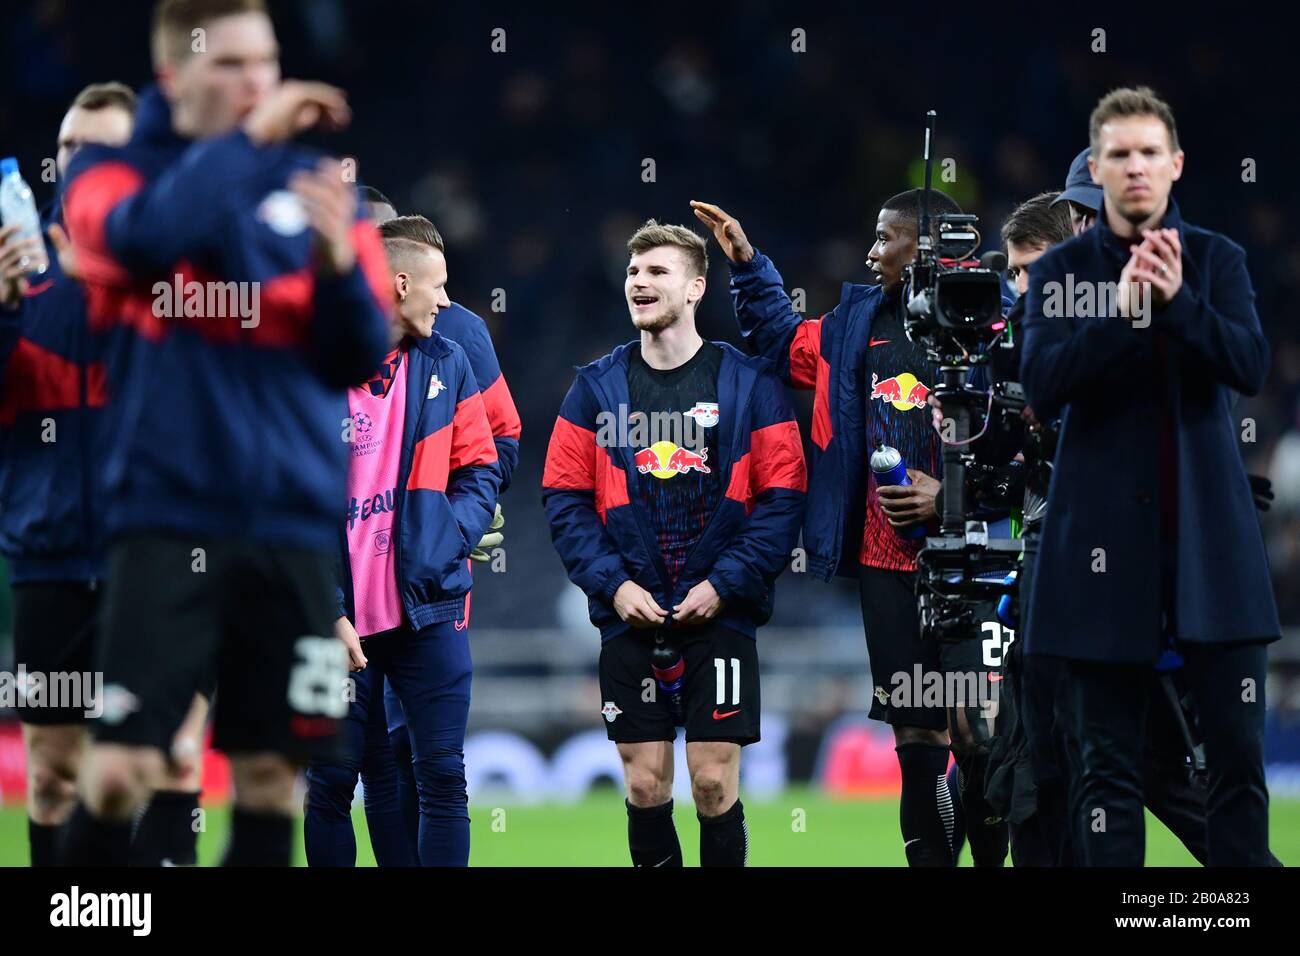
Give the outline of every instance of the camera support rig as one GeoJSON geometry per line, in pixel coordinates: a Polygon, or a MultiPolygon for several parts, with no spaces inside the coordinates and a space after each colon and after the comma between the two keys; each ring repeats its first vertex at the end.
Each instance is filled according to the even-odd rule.
{"type": "Polygon", "coordinates": [[[939,536],[929,537],[917,557],[917,588],[922,636],[954,642],[978,636],[977,608],[1015,590],[1007,575],[1017,568],[1022,547],[1020,540],[989,538],[986,521],[971,519],[967,509],[966,473],[975,456],[969,451],[973,409],[991,405],[991,396],[967,383],[971,369],[988,363],[988,354],[981,347],[1002,317],[1001,277],[1006,258],[999,252],[988,253],[980,260],[970,259],[980,242],[976,216],[968,214],[940,214],[938,239],[932,235],[929,206],[932,189],[932,149],[936,112],[928,111],[925,144],[925,184],[918,221],[917,257],[907,268],[907,304],[904,322],[909,339],[922,344],[941,372],[934,396],[943,406],[943,511],[939,536]]]}

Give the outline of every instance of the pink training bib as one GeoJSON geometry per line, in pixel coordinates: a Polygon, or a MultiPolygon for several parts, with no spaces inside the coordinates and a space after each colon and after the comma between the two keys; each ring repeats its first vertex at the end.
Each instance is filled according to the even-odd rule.
{"type": "Polygon", "coordinates": [[[362,637],[397,627],[402,623],[402,606],[398,590],[394,557],[394,513],[404,424],[407,362],[399,351],[387,356],[382,372],[364,385],[348,389],[350,414],[355,428],[348,475],[347,537],[353,588],[356,631],[362,637]]]}

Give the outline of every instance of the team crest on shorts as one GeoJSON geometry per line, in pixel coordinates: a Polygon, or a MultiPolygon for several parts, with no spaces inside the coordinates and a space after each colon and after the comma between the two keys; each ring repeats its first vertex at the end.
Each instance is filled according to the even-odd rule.
{"type": "Polygon", "coordinates": [[[130,714],[140,710],[141,703],[139,698],[125,687],[119,684],[111,684],[103,687],[102,698],[102,710],[101,719],[103,723],[110,726],[122,723],[130,714]]]}
{"type": "Polygon", "coordinates": [[[600,713],[605,717],[607,723],[613,723],[616,718],[623,711],[612,701],[605,701],[600,713]]]}

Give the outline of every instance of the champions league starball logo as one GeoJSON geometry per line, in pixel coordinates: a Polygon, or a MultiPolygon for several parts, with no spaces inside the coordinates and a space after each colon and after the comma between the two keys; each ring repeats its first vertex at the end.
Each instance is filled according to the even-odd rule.
{"type": "Polygon", "coordinates": [[[355,415],[354,420],[354,426],[357,433],[362,434],[367,434],[373,429],[373,419],[367,414],[363,412],[355,415]]]}

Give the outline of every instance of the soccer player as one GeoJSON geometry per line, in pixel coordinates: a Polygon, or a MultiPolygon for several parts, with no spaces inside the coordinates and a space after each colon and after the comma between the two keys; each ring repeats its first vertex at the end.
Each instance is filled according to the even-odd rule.
{"type": "MultiPolygon", "coordinates": [[[[521,423],[484,319],[452,300],[448,306],[439,311],[436,321],[438,333],[463,348],[481,392],[498,457],[497,468],[501,476],[500,495],[508,489],[518,458],[521,423]]],[[[410,737],[406,717],[389,681],[384,680],[384,703],[388,719],[388,732],[396,764],[397,784],[402,816],[406,824],[410,846],[415,847],[418,841],[420,813],[410,737]]],[[[503,542],[504,518],[498,501],[493,522],[469,557],[477,564],[492,560],[492,551],[503,542]]],[[[380,225],[398,216],[394,205],[379,189],[368,185],[361,188],[365,208],[372,219],[380,225]]],[[[366,812],[373,846],[375,842],[374,822],[370,816],[381,817],[389,811],[381,798],[372,798],[372,789],[380,794],[386,791],[382,770],[370,772],[381,777],[373,789],[364,766],[361,775],[366,788],[366,812]]],[[[373,754],[367,763],[381,768],[385,766],[381,755],[373,754]]],[[[469,623],[471,593],[466,595],[465,628],[469,623]]]]}
{"type": "Polygon", "coordinates": [[[1184,167],[1173,115],[1167,104],[1148,88],[1117,89],[1101,99],[1090,117],[1090,169],[1104,196],[1094,228],[1046,251],[1030,268],[1021,374],[1028,399],[1041,419],[1064,416],[1025,626],[1036,652],[1064,658],[1068,712],[1082,754],[1076,825],[1087,865],[1141,865],[1145,854],[1142,758],[1152,668],[1168,649],[1181,655],[1203,738],[1208,775],[1206,853],[1208,865],[1268,865],[1268,800],[1262,750],[1267,643],[1281,634],[1264,547],[1231,413],[1234,392],[1253,396],[1263,384],[1270,363],[1243,251],[1226,237],[1184,222],[1171,192],[1184,167]],[[1125,397],[1132,382],[1144,382],[1141,401],[1125,397]],[[1205,528],[1214,528],[1215,547],[1203,546],[1205,528]]]}
{"type": "Polygon", "coordinates": [[[342,92],[319,83],[280,82],[275,32],[260,0],[164,0],[155,9],[152,46],[159,86],[142,95],[133,139],[121,149],[86,146],[70,164],[64,211],[88,299],[91,323],[106,333],[109,388],[108,530],[111,544],[101,657],[107,696],[64,852],[69,864],[124,864],[131,817],[159,785],[172,739],[201,683],[215,670],[223,701],[215,708],[214,741],[231,756],[236,798],[227,865],[287,865],[291,858],[296,767],[335,747],[347,653],[332,632],[339,501],[343,498],[348,446],[341,439],[345,388],[370,376],[389,347],[391,289],[374,226],[358,220],[358,196],[339,164],[287,144],[294,135],[313,125],[340,126],[349,118],[342,92]]]}
{"type": "MultiPolygon", "coordinates": [[[[902,777],[900,828],[909,866],[953,866],[954,806],[946,774],[951,747],[960,768],[968,839],[975,865],[1000,865],[1006,850],[1006,831],[982,799],[988,726],[978,707],[945,701],[943,707],[922,706],[890,692],[896,674],[911,680],[914,673],[975,672],[985,679],[990,672],[978,639],[945,644],[920,639],[914,563],[924,539],[903,537],[903,532],[935,523],[941,445],[926,402],[938,374],[922,346],[907,340],[902,319],[904,267],[915,258],[922,190],[910,190],[887,199],[878,213],[875,241],[866,258],[874,279],[872,285],[845,284],[840,304],[819,319],[805,320],[795,313],[774,264],[750,243],[737,220],[712,203],[691,202],[698,218],[710,228],[730,262],[733,304],[750,349],[773,360],[784,382],[814,391],[810,504],[802,531],[811,573],[828,581],[835,575],[858,577],[871,672],[876,685],[869,716],[892,726],[902,777]],[[901,451],[912,485],[877,487],[867,462],[875,439],[901,451]]],[[[934,191],[929,202],[938,237],[938,214],[961,211],[951,198],[934,191]]]]}
{"type": "MultiPolygon", "coordinates": [[[[405,215],[380,226],[398,305],[394,347],[373,379],[349,390],[350,417],[355,430],[349,471],[344,589],[338,626],[359,670],[355,680],[353,759],[342,762],[315,762],[309,767],[306,832],[309,861],[314,865],[353,865],[356,859],[350,807],[362,761],[368,752],[391,761],[382,691],[387,678],[406,715],[420,808],[418,859],[422,866],[464,866],[468,864],[469,834],[463,748],[470,698],[471,665],[468,634],[469,554],[492,521],[500,482],[496,452],[482,398],[464,350],[435,332],[435,320],[449,304],[446,294],[447,269],[442,238],[427,218],[405,215]]],[[[380,823],[384,840],[375,853],[381,865],[401,865],[407,835],[399,817],[376,821],[370,812],[371,793],[368,780],[366,796],[372,839],[380,823]]],[[[396,810],[396,793],[374,795],[396,810]]]]}
{"type": "MultiPolygon", "coordinates": [[[[27,275],[20,261],[41,255],[41,239],[18,240],[15,225],[0,229],[0,545],[9,563],[14,599],[15,659],[30,674],[40,674],[45,685],[35,707],[19,702],[27,764],[28,829],[32,866],[53,866],[57,835],[74,810],[76,780],[87,743],[87,713],[93,706],[54,708],[44,701],[53,674],[91,674],[103,562],[97,436],[105,395],[103,371],[90,338],[81,288],[63,273],[53,248],[44,250],[50,265],[44,275],[27,275]]],[[[55,170],[62,177],[72,156],[83,143],[122,144],[130,137],[135,94],[119,82],[89,85],[75,98],[60,126],[55,170]]],[[[62,211],[57,201],[43,216],[46,227],[62,222],[62,211]]]]}
{"type": "Polygon", "coordinates": [[[624,297],[639,339],[580,369],[556,420],[544,468],[543,497],[553,541],[571,580],[588,595],[591,621],[602,633],[599,674],[607,736],[618,745],[626,780],[629,844],[634,866],[681,866],[682,856],[672,817],[674,725],[685,727],[687,761],[700,828],[700,859],[703,866],[744,866],[748,840],[739,791],[740,748],[760,738],[760,705],[756,631],[771,615],[775,581],[796,542],[807,486],[798,426],[784,390],[765,360],[746,357],[727,344],[703,341],[695,329],[695,313],[706,287],[707,256],[704,239],[682,226],[662,225],[651,219],[630,238],[624,297]],[[652,670],[657,641],[669,650],[659,664],[664,683],[656,693],[652,670]]]}

